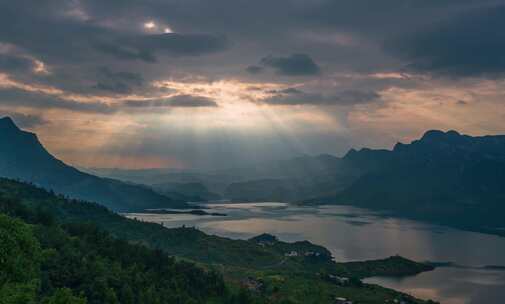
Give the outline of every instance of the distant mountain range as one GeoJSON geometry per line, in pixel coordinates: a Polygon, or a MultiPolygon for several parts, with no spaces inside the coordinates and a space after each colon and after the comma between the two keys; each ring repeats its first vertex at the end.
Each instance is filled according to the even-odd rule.
{"type": "Polygon", "coordinates": [[[187,206],[181,199],[173,199],[155,192],[145,186],[130,184],[113,179],[103,178],[82,172],[66,164],[52,156],[42,145],[35,134],[20,130],[9,117],[0,118],[0,176],[29,182],[73,198],[97,202],[115,211],[139,211],[148,208],[178,208],[187,206]]]}
{"type": "Polygon", "coordinates": [[[268,163],[251,168],[242,168],[223,171],[221,176],[234,176],[238,178],[226,186],[221,194],[226,198],[236,201],[281,201],[305,204],[339,204],[350,205],[385,211],[392,214],[475,231],[505,235],[505,136],[486,136],[474,137],[460,134],[454,130],[446,132],[433,130],[425,133],[420,139],[407,144],[397,143],[392,150],[352,149],[342,158],[327,155],[298,157],[290,160],[268,163]]]}
{"type": "Polygon", "coordinates": [[[342,158],[329,155],[303,156],[288,160],[264,163],[251,167],[236,168],[207,173],[179,172],[160,170],[131,171],[125,170],[97,170],[98,174],[140,183],[145,182],[161,193],[169,194],[173,191],[181,191],[186,195],[198,193],[209,198],[217,198],[216,194],[235,202],[252,201],[279,201],[303,204],[337,204],[350,205],[384,211],[392,214],[470,230],[496,234],[505,236],[505,143],[505,136],[487,136],[473,137],[453,131],[446,132],[434,130],[427,132],[419,139],[407,144],[397,143],[392,150],[352,149],[342,158]]]}
{"type": "Polygon", "coordinates": [[[321,155],[317,156],[304,156],[282,161],[271,162],[260,165],[253,168],[245,168],[228,170],[226,174],[241,176],[242,179],[230,184],[225,188],[224,197],[236,201],[249,201],[268,200],[288,202],[300,201],[306,199],[333,193],[337,191],[345,189],[354,180],[359,176],[359,172],[355,168],[351,167],[340,158],[329,155],[321,155]]]}
{"type": "Polygon", "coordinates": [[[90,173],[105,177],[118,179],[130,182],[148,185],[160,193],[170,193],[174,191],[188,195],[192,194],[208,200],[215,200],[221,198],[236,201],[247,201],[270,200],[290,202],[334,193],[336,189],[343,189],[359,175],[353,168],[346,168],[339,158],[329,155],[321,155],[319,156],[303,156],[287,160],[271,161],[248,167],[226,169],[210,172],[185,171],[166,169],[143,169],[139,170],[117,169],[83,169],[90,173]]]}
{"type": "Polygon", "coordinates": [[[490,136],[474,137],[460,134],[455,131],[444,132],[435,130],[426,132],[422,138],[409,144],[398,143],[392,151],[363,149],[359,151],[351,150],[341,161],[360,171],[360,175],[349,187],[332,195],[309,200],[309,203],[345,204],[388,211],[394,214],[470,230],[505,235],[505,136],[490,136]]]}

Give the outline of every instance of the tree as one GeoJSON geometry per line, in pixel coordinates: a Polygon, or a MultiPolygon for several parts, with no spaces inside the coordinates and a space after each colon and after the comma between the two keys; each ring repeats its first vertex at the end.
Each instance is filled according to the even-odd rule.
{"type": "Polygon", "coordinates": [[[86,304],[86,299],[84,298],[74,296],[71,290],[67,288],[63,288],[61,289],[57,289],[53,295],[44,299],[41,304],[86,304]]]}
{"type": "Polygon", "coordinates": [[[0,286],[0,304],[36,304],[36,297],[38,286],[36,281],[28,283],[7,283],[0,286]]]}
{"type": "Polygon", "coordinates": [[[124,284],[121,290],[120,296],[121,304],[134,304],[135,302],[135,298],[134,294],[132,290],[128,284],[124,284]]]}
{"type": "Polygon", "coordinates": [[[19,220],[0,214],[0,304],[26,304],[35,303],[36,293],[40,283],[39,277],[40,273],[41,251],[40,245],[34,236],[31,227],[19,220]]]}

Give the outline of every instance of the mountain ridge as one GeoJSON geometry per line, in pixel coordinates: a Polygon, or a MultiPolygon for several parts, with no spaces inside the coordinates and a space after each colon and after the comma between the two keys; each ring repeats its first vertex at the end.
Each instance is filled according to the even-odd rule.
{"type": "Polygon", "coordinates": [[[26,181],[74,198],[98,202],[115,211],[138,211],[148,208],[154,208],[169,207],[173,208],[186,207],[185,203],[171,199],[143,186],[128,184],[112,179],[102,178],[80,171],[56,158],[47,151],[39,140],[36,134],[19,129],[10,117],[0,118],[0,176],[26,181]]]}
{"type": "Polygon", "coordinates": [[[378,150],[364,149],[348,153],[343,160],[361,169],[362,173],[350,186],[329,196],[312,199],[307,203],[324,203],[350,205],[387,211],[397,215],[475,231],[504,235],[505,219],[501,215],[505,210],[505,135],[476,136],[463,135],[455,131],[447,131],[429,130],[419,139],[407,144],[397,143],[392,150],[378,150]]]}

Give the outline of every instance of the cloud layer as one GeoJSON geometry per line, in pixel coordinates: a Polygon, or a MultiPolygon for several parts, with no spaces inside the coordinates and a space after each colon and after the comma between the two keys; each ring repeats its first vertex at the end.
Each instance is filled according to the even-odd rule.
{"type": "Polygon", "coordinates": [[[137,165],[167,162],[189,167],[211,164],[218,168],[233,160],[238,164],[303,154],[328,153],[342,154],[352,146],[388,147],[398,140],[408,140],[421,134],[428,128],[456,129],[471,134],[503,133],[505,72],[505,4],[498,0],[436,0],[416,1],[394,0],[319,0],[311,1],[289,0],[270,1],[224,0],[216,1],[194,0],[111,0],[52,0],[48,1],[21,0],[0,2],[0,114],[13,116],[21,126],[37,132],[52,151],[65,160],[88,166],[101,157],[100,166],[120,166],[138,161],[137,165]],[[110,159],[118,160],[113,164],[105,164],[110,159]]]}

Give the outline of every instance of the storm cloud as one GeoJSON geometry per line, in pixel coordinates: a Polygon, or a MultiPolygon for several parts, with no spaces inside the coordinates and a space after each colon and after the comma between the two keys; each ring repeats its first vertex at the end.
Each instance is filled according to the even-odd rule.
{"type": "Polygon", "coordinates": [[[139,60],[150,63],[157,62],[156,54],[161,54],[177,56],[196,56],[221,51],[227,47],[227,39],[223,36],[217,36],[205,34],[178,34],[170,33],[168,34],[142,35],[135,35],[124,37],[119,37],[113,42],[105,41],[95,42],[95,48],[99,51],[123,60],[139,60]]]}
{"type": "Polygon", "coordinates": [[[480,9],[464,13],[448,20],[444,20],[426,28],[400,37],[387,42],[386,47],[390,52],[408,60],[407,69],[417,71],[457,77],[472,76],[482,76],[499,77],[505,75],[505,32],[501,29],[505,28],[505,5],[495,7],[480,9]]]}
{"type": "Polygon", "coordinates": [[[217,159],[211,164],[217,167],[231,159],[246,164],[252,157],[267,158],[270,152],[278,158],[322,152],[342,153],[353,145],[361,146],[388,147],[400,139],[410,139],[423,133],[426,128],[456,129],[471,134],[494,134],[503,133],[505,57],[505,4],[499,0],[428,0],[424,1],[388,0],[318,0],[314,1],[284,0],[273,1],[224,0],[216,1],[194,0],[179,1],[173,0],[49,0],[0,1],[0,110],[51,139],[48,148],[54,148],[62,158],[79,162],[95,153],[114,153],[127,156],[132,150],[127,146],[143,137],[156,151],[156,157],[184,160],[189,154],[186,148],[194,149],[191,163],[204,164],[198,157],[217,159]],[[264,142],[273,143],[259,153],[245,153],[264,142]],[[162,136],[177,137],[178,148],[169,147],[174,142],[162,136]],[[70,142],[75,142],[82,150],[70,152],[70,142]],[[56,130],[65,131],[57,140],[50,134],[56,130]],[[88,146],[79,146],[84,135],[88,146]]]}
{"type": "Polygon", "coordinates": [[[113,93],[124,94],[131,93],[135,87],[139,87],[143,85],[144,81],[143,76],[139,73],[127,72],[123,71],[117,72],[111,70],[107,67],[100,67],[97,73],[97,77],[99,80],[94,87],[95,88],[102,91],[108,91],[113,93]]]}
{"type": "Polygon", "coordinates": [[[311,57],[306,54],[294,54],[284,57],[268,56],[261,59],[260,63],[267,67],[273,68],[277,73],[281,75],[292,76],[297,76],[316,75],[320,73],[320,67],[315,63],[311,57]]]}
{"type": "Polygon", "coordinates": [[[25,72],[31,70],[34,66],[33,61],[27,58],[5,54],[0,54],[0,71],[19,72],[25,72]]]}

